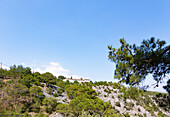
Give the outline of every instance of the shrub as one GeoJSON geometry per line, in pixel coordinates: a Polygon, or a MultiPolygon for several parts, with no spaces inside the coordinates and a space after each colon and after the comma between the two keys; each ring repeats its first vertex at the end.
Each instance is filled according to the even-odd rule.
{"type": "Polygon", "coordinates": [[[48,89],[47,87],[47,92],[48,94],[52,95],[53,90],[50,86],[48,89]]]}
{"type": "Polygon", "coordinates": [[[33,117],[48,117],[48,115],[46,115],[41,112],[37,114],[33,117]]]}
{"type": "Polygon", "coordinates": [[[57,99],[49,98],[45,98],[42,103],[45,107],[46,106],[46,108],[45,108],[47,113],[52,113],[55,109],[55,108],[57,105],[58,104],[57,99]]]}
{"type": "Polygon", "coordinates": [[[138,117],[143,117],[142,114],[138,114],[138,117]]]}
{"type": "Polygon", "coordinates": [[[164,115],[160,110],[158,113],[158,117],[164,117],[164,115]]]}
{"type": "Polygon", "coordinates": [[[117,106],[121,107],[120,102],[118,101],[114,104],[117,106]]]}
{"type": "Polygon", "coordinates": [[[139,107],[138,109],[139,113],[141,110],[139,107]]]}
{"type": "Polygon", "coordinates": [[[144,92],[142,90],[138,90],[136,87],[132,87],[131,85],[131,87],[127,89],[128,90],[124,92],[123,97],[125,98],[129,98],[136,99],[144,92]]]}
{"type": "Polygon", "coordinates": [[[31,104],[30,110],[31,112],[35,112],[38,113],[40,109],[40,103],[36,103],[32,105],[31,104]]]}
{"type": "Polygon", "coordinates": [[[58,94],[55,94],[52,96],[57,97],[58,97],[58,94]]]}
{"type": "Polygon", "coordinates": [[[127,113],[123,115],[126,117],[130,117],[129,113],[127,112],[127,113]]]}
{"type": "Polygon", "coordinates": [[[130,102],[126,104],[131,108],[134,107],[134,103],[132,102],[130,102]]]}
{"type": "Polygon", "coordinates": [[[126,110],[130,111],[131,109],[127,107],[126,106],[126,110]]]}
{"type": "Polygon", "coordinates": [[[146,117],[147,117],[146,113],[144,113],[143,116],[146,117]]]}
{"type": "Polygon", "coordinates": [[[59,96],[60,95],[64,92],[62,89],[57,88],[57,92],[59,96]]]}
{"type": "Polygon", "coordinates": [[[121,99],[122,97],[122,95],[118,95],[118,98],[121,99]]]}
{"type": "Polygon", "coordinates": [[[64,104],[60,104],[62,103],[58,104],[56,107],[56,110],[57,112],[65,115],[66,117],[69,112],[68,105],[64,104]]]}

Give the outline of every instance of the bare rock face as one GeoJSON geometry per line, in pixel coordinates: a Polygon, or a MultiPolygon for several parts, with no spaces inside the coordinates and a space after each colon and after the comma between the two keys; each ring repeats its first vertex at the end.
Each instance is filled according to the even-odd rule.
{"type": "MultiPolygon", "coordinates": [[[[119,113],[124,113],[128,112],[130,116],[134,116],[139,115],[137,114],[144,115],[144,113],[147,117],[151,117],[152,116],[151,113],[146,110],[143,106],[135,104],[138,102],[136,100],[130,99],[123,100],[121,97],[122,94],[123,96],[123,93],[121,93],[120,94],[119,89],[115,89],[111,86],[105,86],[99,85],[101,86],[97,86],[93,87],[95,86],[91,87],[100,95],[97,96],[105,102],[110,102],[111,105],[115,107],[115,109],[119,110],[121,112],[119,113]],[[125,108],[127,107],[127,103],[129,103],[133,104],[133,107],[130,107],[130,109],[125,108]],[[109,89],[111,91],[110,93],[106,92],[107,91],[104,91],[109,89]],[[116,104],[120,103],[119,104],[119,105],[116,104]]],[[[162,112],[168,116],[170,116],[170,113],[164,111],[160,108],[159,108],[162,112]]],[[[159,112],[154,112],[155,115],[159,114],[157,113],[159,112]]],[[[155,104],[157,103],[153,101],[155,104]]]]}

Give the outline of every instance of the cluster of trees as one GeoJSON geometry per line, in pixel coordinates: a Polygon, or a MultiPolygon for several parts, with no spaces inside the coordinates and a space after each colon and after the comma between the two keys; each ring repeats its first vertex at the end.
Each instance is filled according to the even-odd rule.
{"type": "MultiPolygon", "coordinates": [[[[170,46],[165,46],[165,41],[155,40],[153,37],[149,40],[144,40],[141,46],[130,45],[123,39],[120,40],[121,44],[120,48],[116,49],[111,46],[108,47],[110,51],[109,54],[109,59],[116,63],[115,78],[119,79],[121,83],[122,82],[132,85],[130,88],[126,88],[119,83],[105,82],[106,81],[97,82],[92,82],[80,83],[76,81],[72,83],[68,81],[64,82],[65,76],[59,76],[57,77],[52,74],[48,72],[41,74],[38,72],[31,72],[31,68],[20,65],[16,66],[16,65],[11,66],[9,70],[1,69],[0,86],[0,113],[7,115],[13,116],[17,115],[30,116],[29,113],[32,112],[38,113],[34,116],[46,116],[44,113],[50,114],[56,112],[62,114],[66,116],[75,116],[80,117],[87,116],[91,117],[96,116],[123,116],[120,112],[113,107],[111,105],[109,102],[105,102],[97,97],[98,93],[91,88],[94,86],[111,86],[114,88],[119,89],[123,94],[118,97],[125,100],[129,98],[136,100],[141,100],[141,104],[145,105],[145,109],[154,114],[154,111],[159,109],[153,104],[148,103],[150,100],[146,98],[146,100],[139,97],[144,96],[144,92],[134,87],[133,85],[138,85],[149,74],[153,74],[154,79],[157,81],[156,86],[165,78],[170,71],[170,46]],[[63,92],[67,92],[70,102],[67,104],[63,103],[59,103],[56,97],[62,94],[63,92]],[[49,98],[44,95],[44,85],[49,86],[47,91],[53,98],[49,98]],[[60,87],[55,95],[53,93],[53,88],[49,87],[53,85],[60,87]],[[150,104],[155,109],[150,109],[150,104]]],[[[160,106],[169,107],[170,98],[166,95],[160,97],[163,101],[159,103],[160,106]]],[[[166,86],[163,87],[170,93],[170,79],[169,79],[166,86]]],[[[105,92],[111,93],[111,90],[106,89],[105,92]]],[[[154,98],[157,102],[159,98],[154,98]]],[[[119,102],[117,102],[117,105],[121,106],[119,102]]],[[[126,104],[130,106],[134,104],[126,104]]],[[[127,112],[124,116],[128,116],[127,112]]]]}
{"type": "MultiPolygon", "coordinates": [[[[35,116],[47,116],[43,114],[45,112],[49,114],[54,113],[52,112],[57,112],[66,116],[81,116],[85,115],[92,116],[106,116],[113,115],[118,116],[119,113],[115,114],[115,112],[110,104],[111,103],[105,102],[97,97],[97,95],[96,91],[92,89],[92,86],[97,86],[95,85],[103,84],[107,85],[107,83],[106,82],[102,82],[98,83],[99,82],[91,83],[93,82],[80,83],[76,82],[72,83],[68,81],[64,82],[65,77],[61,76],[57,77],[53,76],[54,75],[48,72],[47,72],[43,74],[37,73],[39,72],[32,73],[30,68],[28,67],[24,67],[21,65],[15,66],[17,65],[12,65],[9,70],[3,69],[1,69],[2,71],[3,78],[0,79],[0,86],[1,84],[0,91],[1,98],[0,101],[0,113],[7,115],[13,116],[18,115],[29,116],[29,112],[34,112],[38,114],[35,116]],[[44,85],[45,84],[50,90],[50,86],[54,85],[61,88],[57,90],[57,93],[61,95],[63,91],[66,91],[69,98],[71,100],[69,104],[67,104],[59,103],[57,99],[53,95],[53,98],[49,98],[45,96],[43,91],[44,85]]],[[[52,97],[52,95],[54,94],[50,93],[52,97]]]]}

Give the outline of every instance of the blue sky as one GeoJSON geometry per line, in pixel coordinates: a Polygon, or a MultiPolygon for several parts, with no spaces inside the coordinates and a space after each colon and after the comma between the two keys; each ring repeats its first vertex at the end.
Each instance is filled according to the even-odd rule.
{"type": "MultiPolygon", "coordinates": [[[[159,38],[166,41],[169,45],[170,37],[170,0],[141,0],[143,1],[132,0],[60,0],[0,0],[0,56],[0,60],[6,67],[15,64],[22,64],[25,66],[30,66],[32,69],[42,71],[40,72],[50,71],[56,75],[61,74],[68,76],[82,77],[89,78],[94,81],[95,80],[100,81],[98,80],[114,81],[113,76],[113,72],[116,65],[108,60],[108,51],[107,46],[112,45],[117,48],[120,46],[119,41],[120,38],[125,38],[129,44],[135,43],[139,45],[143,39],[147,39],[151,37],[159,38]]],[[[157,91],[163,91],[160,87],[157,91]]],[[[148,80],[149,84],[154,81],[148,80]]]]}

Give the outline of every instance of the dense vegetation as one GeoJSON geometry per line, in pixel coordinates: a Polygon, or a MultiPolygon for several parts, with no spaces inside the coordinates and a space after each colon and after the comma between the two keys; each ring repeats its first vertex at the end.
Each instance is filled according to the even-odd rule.
{"type": "Polygon", "coordinates": [[[127,43],[124,39],[120,39],[121,46],[117,49],[111,46],[108,46],[109,52],[109,56],[108,56],[110,60],[116,63],[116,68],[114,77],[122,82],[124,82],[131,85],[138,85],[145,79],[148,74],[152,74],[155,81],[156,81],[155,86],[157,87],[166,77],[166,75],[168,79],[167,86],[164,86],[164,90],[165,88],[168,93],[170,93],[170,80],[168,75],[170,72],[170,45],[166,45],[166,42],[158,39],[156,41],[153,37],[147,40],[143,40],[140,46],[136,46],[135,44],[131,45],[127,43]]]}
{"type": "MultiPolygon", "coordinates": [[[[18,66],[12,65],[9,70],[1,69],[1,73],[2,73],[0,81],[0,115],[19,116],[27,116],[44,117],[54,113],[58,113],[63,116],[78,117],[116,117],[123,116],[127,117],[130,116],[128,112],[122,114],[116,107],[122,107],[122,100],[124,104],[124,107],[127,111],[132,109],[136,105],[144,106],[144,108],[154,116],[160,116],[160,117],[165,116],[160,109],[159,106],[166,111],[169,111],[170,102],[169,98],[167,94],[161,94],[157,93],[152,95],[152,97],[152,101],[148,96],[148,92],[145,92],[134,87],[127,88],[122,85],[118,83],[106,82],[84,82],[80,83],[76,81],[72,83],[67,80],[66,83],[62,80],[66,78],[63,76],[59,76],[57,77],[52,74],[48,72],[41,74],[37,72],[33,73],[29,67],[24,67],[21,65],[18,66]],[[119,100],[114,105],[109,101],[105,101],[100,98],[101,92],[97,92],[94,88],[103,89],[106,94],[104,97],[107,98],[110,94],[114,94],[121,93],[117,96],[119,100]],[[135,105],[134,102],[127,102],[127,99],[132,99],[136,101],[135,105]],[[69,98],[65,98],[61,101],[60,99],[67,95],[69,98]],[[153,100],[160,102],[156,106],[153,100]],[[113,89],[119,89],[114,92],[113,89]],[[109,86],[113,88],[110,90],[109,86]],[[159,113],[156,115],[155,112],[159,113]]],[[[145,116],[145,114],[141,115],[136,113],[136,115],[140,116],[145,116]]],[[[117,97],[112,95],[112,99],[117,97]]],[[[141,110],[141,108],[138,108],[139,113],[141,110]]]]}

